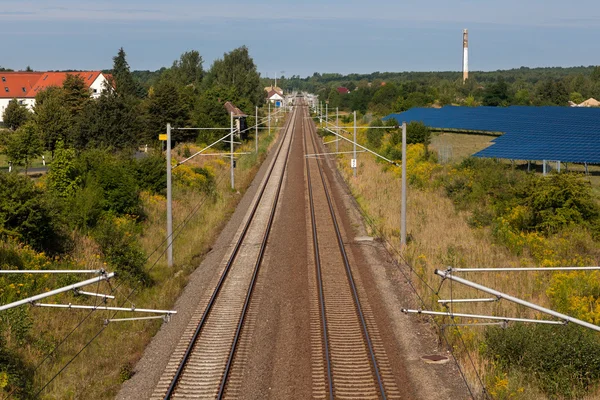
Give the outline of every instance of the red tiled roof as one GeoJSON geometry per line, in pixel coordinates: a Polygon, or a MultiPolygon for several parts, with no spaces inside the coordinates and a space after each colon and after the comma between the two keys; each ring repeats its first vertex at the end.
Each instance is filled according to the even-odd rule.
{"type": "Polygon", "coordinates": [[[35,97],[37,93],[46,89],[52,86],[62,87],[67,75],[79,75],[83,80],[88,89],[101,73],[101,71],[81,71],[79,72],[49,72],[43,73],[41,77],[35,85],[32,91],[28,93],[28,97],[35,97]]]}
{"type": "Polygon", "coordinates": [[[37,93],[52,86],[56,86],[61,87],[68,74],[76,74],[83,78],[85,84],[88,89],[101,73],[101,71],[82,71],[80,72],[0,72],[0,98],[34,98],[37,93]]]}
{"type": "Polygon", "coordinates": [[[346,94],[350,93],[350,90],[345,87],[338,87],[337,89],[338,93],[342,94],[346,94]]]}
{"type": "Polygon", "coordinates": [[[26,97],[27,93],[32,89],[43,73],[39,72],[0,72],[0,98],[22,98],[26,97]]]}

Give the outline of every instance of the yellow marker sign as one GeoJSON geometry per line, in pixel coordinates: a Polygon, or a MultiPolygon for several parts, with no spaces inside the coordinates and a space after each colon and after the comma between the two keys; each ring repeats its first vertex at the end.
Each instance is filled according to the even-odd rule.
{"type": "Polygon", "coordinates": [[[167,134],[159,134],[159,140],[162,141],[167,141],[167,134]]]}

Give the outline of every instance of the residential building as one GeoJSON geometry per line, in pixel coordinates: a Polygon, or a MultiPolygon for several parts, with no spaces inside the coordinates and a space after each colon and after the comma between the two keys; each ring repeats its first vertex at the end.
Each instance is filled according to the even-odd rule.
{"type": "Polygon", "coordinates": [[[103,74],[101,71],[81,71],[77,72],[0,72],[0,122],[2,122],[4,111],[11,100],[16,99],[21,104],[26,105],[29,109],[33,109],[35,102],[35,98],[38,93],[52,86],[61,87],[67,75],[78,75],[83,79],[86,86],[89,89],[91,98],[98,98],[111,76],[103,74]]]}

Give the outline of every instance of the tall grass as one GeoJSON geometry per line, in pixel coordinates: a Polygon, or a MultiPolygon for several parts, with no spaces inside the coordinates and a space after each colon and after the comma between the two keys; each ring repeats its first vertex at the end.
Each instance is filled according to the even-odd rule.
{"type": "MultiPolygon", "coordinates": [[[[146,218],[144,222],[140,242],[147,254],[158,249],[149,259],[146,266],[154,284],[148,287],[141,287],[124,303],[136,285],[122,284],[114,294],[118,297],[108,305],[129,306],[158,309],[171,309],[188,281],[189,276],[202,260],[245,192],[273,144],[284,121],[281,117],[278,125],[272,124],[272,132],[260,131],[259,151],[239,158],[235,171],[236,191],[231,191],[229,179],[229,163],[220,157],[198,157],[190,161],[191,166],[205,168],[211,171],[215,178],[215,189],[210,193],[175,184],[173,206],[174,228],[186,223],[180,236],[175,228],[174,251],[175,266],[169,269],[164,256],[166,229],[165,225],[166,200],[163,196],[144,193],[142,197],[146,218]]],[[[106,399],[114,398],[122,382],[130,377],[134,366],[141,356],[145,348],[161,325],[160,320],[148,321],[122,322],[110,323],[98,338],[91,343],[42,393],[40,397],[51,399],[57,398],[106,399]]],[[[36,365],[64,337],[71,331],[88,312],[71,310],[49,310],[33,308],[32,315],[38,333],[34,334],[37,342],[20,352],[32,365],[36,365]]],[[[35,373],[36,391],[48,382],[102,328],[104,320],[113,314],[96,310],[74,333],[35,373]]],[[[97,264],[102,265],[97,247],[93,241],[86,237],[79,237],[73,257],[87,265],[97,264]]],[[[254,142],[250,141],[236,149],[237,152],[254,152],[254,142]]],[[[173,150],[174,157],[181,161],[184,146],[190,146],[193,153],[195,145],[185,145],[173,150]]],[[[112,288],[103,283],[98,286],[99,292],[110,293],[112,288]]],[[[121,312],[116,318],[130,317],[121,312]]]]}
{"type": "MultiPolygon", "coordinates": [[[[433,270],[449,267],[513,267],[538,265],[537,260],[527,254],[518,256],[496,241],[489,227],[475,228],[469,225],[470,212],[457,210],[440,185],[435,183],[434,175],[452,174],[453,166],[417,166],[410,156],[417,150],[409,148],[408,167],[414,169],[408,173],[418,175],[410,179],[417,184],[409,185],[407,214],[408,246],[400,252],[400,213],[401,189],[399,168],[386,166],[370,155],[362,154],[358,156],[358,177],[354,178],[350,164],[351,155],[336,155],[337,166],[363,212],[369,219],[372,233],[383,237],[401,265],[406,261],[411,267],[410,278],[423,302],[416,305],[428,310],[445,311],[444,307],[438,303],[437,299],[491,297],[459,284],[454,284],[450,281],[442,282],[433,270]],[[428,180],[424,186],[422,180],[428,180]]],[[[484,327],[450,327],[436,333],[446,336],[452,345],[471,387],[481,394],[480,376],[489,393],[496,398],[541,399],[546,397],[526,374],[513,371],[506,373],[495,365],[493,361],[482,355],[481,347],[484,343],[484,327]]],[[[549,308],[551,304],[546,292],[553,275],[547,272],[515,272],[502,274],[496,273],[478,273],[464,274],[465,278],[549,308]]],[[[452,311],[462,313],[532,318],[541,317],[529,309],[502,301],[491,303],[470,303],[452,306],[452,311]]],[[[353,145],[344,141],[340,145],[340,151],[350,151],[353,145]]],[[[447,317],[441,317],[434,320],[439,324],[453,324],[447,317]]],[[[359,130],[359,142],[366,143],[365,130],[359,130]]],[[[406,308],[415,307],[414,302],[407,300],[406,308]]],[[[462,319],[455,322],[485,322],[462,319]]],[[[598,394],[592,390],[590,398],[598,394]]],[[[335,144],[328,147],[335,150],[335,144]]],[[[325,141],[332,139],[326,136],[325,141]]]]}

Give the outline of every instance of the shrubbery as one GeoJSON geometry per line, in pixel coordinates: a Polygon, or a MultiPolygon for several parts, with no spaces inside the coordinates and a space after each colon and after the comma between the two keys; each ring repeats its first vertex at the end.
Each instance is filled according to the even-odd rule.
{"type": "Polygon", "coordinates": [[[493,360],[497,366],[506,371],[516,369],[533,377],[541,389],[551,398],[555,398],[559,396],[566,398],[582,398],[588,390],[596,386],[600,378],[600,340],[596,333],[582,327],[572,324],[565,326],[551,326],[539,324],[515,324],[505,329],[493,328],[486,330],[484,346],[481,351],[485,356],[493,360]]]}
{"type": "Polygon", "coordinates": [[[116,271],[119,279],[123,279],[133,282],[140,282],[145,285],[151,284],[150,278],[144,270],[144,266],[146,261],[145,255],[141,247],[137,241],[137,229],[134,219],[125,217],[112,217],[108,215],[102,218],[93,232],[93,236],[100,247],[105,259],[111,270],[116,271]]]}
{"type": "Polygon", "coordinates": [[[11,173],[0,173],[0,236],[5,238],[10,237],[23,241],[37,249],[52,253],[63,252],[67,243],[66,239],[56,217],[55,212],[51,206],[48,198],[40,188],[36,187],[28,177],[11,173]]]}

